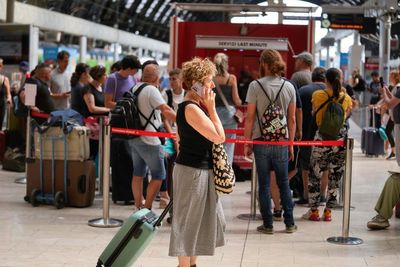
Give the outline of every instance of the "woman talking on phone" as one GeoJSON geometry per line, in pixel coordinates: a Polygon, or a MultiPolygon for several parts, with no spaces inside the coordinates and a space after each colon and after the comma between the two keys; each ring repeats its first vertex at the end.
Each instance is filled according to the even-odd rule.
{"type": "Polygon", "coordinates": [[[212,79],[216,72],[214,64],[208,59],[195,58],[183,64],[182,73],[182,79],[186,85],[187,91],[184,101],[179,106],[176,118],[179,149],[173,173],[173,204],[174,216],[172,220],[172,224],[169,255],[178,257],[179,267],[196,267],[196,260],[198,255],[214,255],[215,248],[224,245],[225,220],[220,202],[215,190],[212,167],[212,143],[223,143],[225,139],[224,129],[216,112],[215,103],[215,94],[212,90],[215,86],[212,79]]]}

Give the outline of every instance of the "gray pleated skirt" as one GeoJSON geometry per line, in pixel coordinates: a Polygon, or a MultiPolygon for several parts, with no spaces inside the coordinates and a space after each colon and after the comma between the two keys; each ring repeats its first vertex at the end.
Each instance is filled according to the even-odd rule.
{"type": "Polygon", "coordinates": [[[225,219],[221,204],[215,190],[212,170],[198,169],[178,164],[175,164],[173,172],[173,216],[171,230],[169,253],[170,256],[189,256],[214,255],[215,248],[224,245],[225,219]]]}

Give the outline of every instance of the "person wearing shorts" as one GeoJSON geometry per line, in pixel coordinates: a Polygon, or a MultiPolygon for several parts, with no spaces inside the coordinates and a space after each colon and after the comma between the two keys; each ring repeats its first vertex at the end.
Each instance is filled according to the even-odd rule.
{"type": "MultiPolygon", "coordinates": [[[[143,179],[146,173],[148,167],[151,174],[151,180],[147,188],[146,201],[144,207],[150,209],[155,198],[160,189],[162,181],[166,177],[166,173],[164,163],[164,155],[161,143],[158,137],[140,136],[140,137],[129,140],[129,146],[132,156],[133,168],[132,189],[136,208],[140,209],[142,204],[143,192],[143,179]]],[[[138,108],[151,123],[147,123],[145,130],[155,132],[162,123],[160,113],[166,118],[171,121],[175,121],[176,114],[166,103],[158,89],[160,77],[159,67],[154,64],[149,64],[143,70],[142,83],[137,84],[132,90],[133,93],[144,83],[148,84],[142,90],[138,97],[138,108]]],[[[141,124],[146,125],[146,119],[141,116],[141,124]]]]}

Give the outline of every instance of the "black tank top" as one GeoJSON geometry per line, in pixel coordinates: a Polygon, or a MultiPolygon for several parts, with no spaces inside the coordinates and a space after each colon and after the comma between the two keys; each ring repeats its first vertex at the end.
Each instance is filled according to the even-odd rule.
{"type": "MultiPolygon", "coordinates": [[[[232,96],[232,87],[230,84],[229,86],[230,76],[229,74],[226,84],[222,85],[221,84],[217,85],[221,90],[221,91],[224,95],[227,101],[228,105],[233,106],[234,106],[234,104],[232,96]]],[[[216,90],[216,94],[215,101],[217,107],[225,107],[224,103],[221,98],[219,93],[218,90],[214,89],[216,90]]]]}
{"type": "Polygon", "coordinates": [[[94,98],[95,106],[100,107],[104,107],[104,96],[103,92],[98,91],[92,84],[87,84],[82,90],[82,97],[84,105],[82,106],[82,110],[77,110],[80,114],[86,118],[86,117],[96,115],[107,115],[107,113],[101,114],[94,114],[90,112],[87,106],[85,101],[84,101],[83,97],[86,93],[90,93],[93,94],[94,98]]]}
{"type": "Polygon", "coordinates": [[[176,117],[176,121],[178,128],[178,132],[180,139],[179,147],[180,149],[176,161],[176,163],[195,168],[204,169],[212,169],[212,156],[211,152],[213,143],[207,139],[198,132],[192,127],[188,123],[185,117],[185,109],[188,104],[195,104],[201,108],[200,106],[195,103],[191,101],[183,101],[179,106],[176,117]]]}

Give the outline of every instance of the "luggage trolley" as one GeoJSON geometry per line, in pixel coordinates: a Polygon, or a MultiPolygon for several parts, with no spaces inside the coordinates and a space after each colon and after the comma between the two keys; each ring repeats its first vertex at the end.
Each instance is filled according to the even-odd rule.
{"type": "Polygon", "coordinates": [[[42,130],[39,125],[38,129],[40,148],[40,189],[36,188],[33,189],[30,196],[30,201],[33,207],[39,206],[41,203],[48,204],[53,204],[58,209],[62,209],[68,201],[67,186],[67,179],[68,175],[67,170],[67,138],[68,132],[63,122],[63,135],[53,136],[47,137],[51,140],[52,146],[51,173],[51,193],[45,193],[44,187],[44,183],[43,144],[43,138],[42,134],[49,128],[42,130]],[[55,146],[54,142],[60,140],[64,140],[64,168],[63,172],[64,176],[63,183],[64,181],[64,191],[56,191],[55,180],[56,182],[55,171],[55,146]]]}

